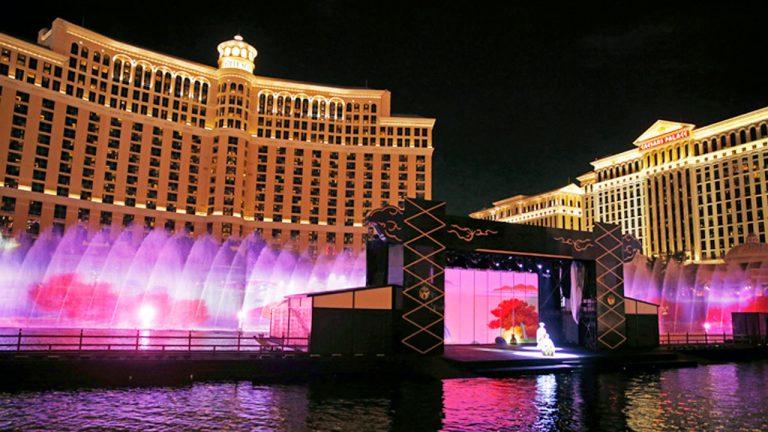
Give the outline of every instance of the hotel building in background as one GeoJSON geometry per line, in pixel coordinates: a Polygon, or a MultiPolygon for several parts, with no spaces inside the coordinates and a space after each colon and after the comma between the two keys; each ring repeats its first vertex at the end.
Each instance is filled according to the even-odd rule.
{"type": "Polygon", "coordinates": [[[365,231],[363,220],[370,209],[397,203],[405,196],[431,199],[432,135],[435,119],[392,115],[389,91],[320,85],[253,75],[257,51],[239,36],[218,45],[218,68],[204,65],[121,43],[57,18],[50,29],[40,30],[36,45],[0,33],[0,225],[7,234],[30,233],[82,223],[93,229],[109,226],[116,234],[120,227],[134,224],[200,233],[208,232],[220,239],[260,231],[267,241],[292,242],[301,248],[361,250],[365,231]]]}
{"type": "Polygon", "coordinates": [[[730,248],[746,242],[747,235],[754,234],[761,243],[766,241],[767,223],[765,219],[768,182],[768,107],[703,127],[682,123],[659,120],[638,138],[630,150],[593,161],[593,170],[579,177],[580,188],[570,185],[560,190],[530,197],[515,197],[494,203],[493,207],[472,213],[475,218],[534,224],[559,228],[576,209],[581,209],[581,229],[591,230],[596,221],[621,225],[624,232],[631,233],[643,243],[643,253],[648,256],[673,256],[695,262],[719,261],[730,248]],[[578,200],[575,206],[564,205],[570,200],[578,200]]]}

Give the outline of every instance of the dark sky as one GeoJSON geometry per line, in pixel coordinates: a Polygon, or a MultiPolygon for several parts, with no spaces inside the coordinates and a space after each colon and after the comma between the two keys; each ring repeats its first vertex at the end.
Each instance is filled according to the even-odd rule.
{"type": "Polygon", "coordinates": [[[194,6],[194,2],[102,2],[83,5],[64,0],[47,4],[31,1],[3,5],[0,31],[29,39],[58,16],[119,40],[215,66],[217,44],[239,32],[259,50],[256,69],[259,75],[331,84],[389,89],[392,93],[393,112],[435,117],[433,198],[448,201],[450,213],[463,214],[517,193],[530,194],[554,189],[590,169],[590,160],[630,149],[634,140],[657,119],[687,122],[701,126],[768,105],[768,68],[763,66],[768,55],[767,11],[757,3],[725,2],[715,5],[661,3],[632,6],[621,2],[559,7],[555,2],[397,2],[330,1],[304,4],[281,1],[207,2],[216,8],[194,6]]]}

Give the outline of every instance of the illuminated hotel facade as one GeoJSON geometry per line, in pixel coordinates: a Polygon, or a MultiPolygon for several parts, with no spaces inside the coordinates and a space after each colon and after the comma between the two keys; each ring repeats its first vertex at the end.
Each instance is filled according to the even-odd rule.
{"type": "Polygon", "coordinates": [[[40,30],[36,45],[0,33],[0,228],[11,236],[23,231],[35,234],[50,227],[62,228],[80,223],[92,229],[108,228],[115,234],[122,226],[137,225],[211,234],[217,238],[242,237],[257,229],[266,240],[320,250],[361,250],[365,231],[362,222],[370,209],[399,202],[405,196],[431,199],[432,119],[392,115],[389,91],[336,87],[254,76],[256,50],[239,36],[218,45],[218,68],[179,59],[122,43],[57,18],[50,29],[40,30]]]}
{"type": "Polygon", "coordinates": [[[556,228],[578,230],[582,230],[583,198],[584,190],[575,184],[570,184],[564,187],[548,192],[532,196],[520,195],[494,202],[492,208],[486,209],[470,214],[473,218],[556,228]]]}
{"type": "MultiPolygon", "coordinates": [[[[582,229],[591,230],[596,222],[620,224],[624,232],[632,234],[643,242],[643,253],[648,256],[673,256],[692,262],[720,261],[729,249],[745,242],[748,234],[754,234],[760,242],[766,242],[766,188],[768,184],[768,107],[703,127],[682,123],[659,120],[635,140],[633,149],[592,162],[593,170],[577,178],[582,192],[582,229]]],[[[473,218],[503,220],[505,199],[491,208],[472,213],[473,218]]],[[[557,218],[549,219],[526,218],[529,214],[517,215],[517,223],[537,222],[546,226],[559,227],[557,218]]],[[[540,195],[524,198],[534,202],[540,195]]]]}

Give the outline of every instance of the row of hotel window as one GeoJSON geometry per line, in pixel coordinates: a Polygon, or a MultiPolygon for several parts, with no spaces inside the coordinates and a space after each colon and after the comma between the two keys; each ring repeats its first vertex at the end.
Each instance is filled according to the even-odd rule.
{"type": "MultiPolygon", "coordinates": [[[[83,47],[80,54],[82,58],[77,57],[77,44],[73,44],[73,55],[70,59],[67,77],[66,94],[111,107],[164,119],[204,127],[208,94],[208,83],[177,75],[173,77],[170,71],[157,70],[153,72],[149,67],[138,64],[132,69],[119,58],[114,61],[112,79],[117,84],[107,85],[110,58],[94,51],[91,65],[91,77],[86,88],[88,65],[87,48],[83,47]],[[149,90],[153,90],[155,94],[150,94],[149,90]]],[[[27,82],[35,84],[39,63],[37,59],[16,52],[16,64],[13,76],[18,80],[27,82]]],[[[43,61],[41,86],[59,92],[61,83],[58,79],[51,82],[50,75],[53,70],[53,78],[62,78],[62,68],[43,61]]],[[[0,59],[0,74],[9,76],[12,51],[4,47],[0,59]]],[[[289,131],[276,130],[273,134],[268,124],[266,129],[260,127],[256,133],[261,136],[289,139],[289,131]]],[[[306,99],[295,98],[294,103],[300,110],[301,115],[309,115],[310,102],[306,99]]],[[[321,117],[326,103],[315,100],[311,104],[313,117],[321,117]]],[[[219,108],[219,116],[241,114],[248,115],[246,97],[246,111],[238,113],[239,109],[233,107],[219,108]]],[[[216,125],[240,128],[246,125],[235,119],[221,119],[216,125]]],[[[343,102],[330,103],[338,114],[338,118],[342,117],[343,102]]],[[[308,135],[310,141],[325,141],[324,134],[313,133],[308,135]]],[[[307,141],[307,133],[294,131],[292,139],[307,141]]],[[[413,147],[427,147],[426,139],[413,139],[413,147]]],[[[377,113],[376,104],[363,104],[363,111],[377,113]]],[[[358,112],[360,104],[347,103],[347,112],[358,112]]],[[[396,146],[410,147],[409,140],[397,139],[396,146]]],[[[238,101],[222,95],[225,101],[242,105],[242,98],[238,101]]],[[[341,137],[328,137],[331,143],[341,144],[341,137]]],[[[395,146],[391,137],[385,142],[382,137],[382,145],[395,146]]],[[[357,138],[351,140],[347,138],[344,143],[357,145],[357,138]]],[[[361,116],[357,114],[348,116],[349,120],[359,120],[361,116]]],[[[370,122],[376,124],[376,115],[371,115],[370,122]]],[[[369,115],[363,115],[361,120],[369,122],[369,115]]],[[[367,138],[362,138],[362,145],[369,145],[367,138]]],[[[376,145],[376,138],[372,137],[370,145],[376,145]]],[[[313,122],[312,127],[315,131],[319,126],[313,122]]],[[[302,122],[303,129],[306,130],[306,122],[302,122]]],[[[259,117],[261,125],[265,118],[259,117]]],[[[418,127],[413,135],[418,136],[418,127]]],[[[286,122],[285,127],[289,126],[290,122],[286,122]]],[[[265,99],[262,93],[260,100],[265,99]]],[[[276,100],[281,101],[282,95],[276,100]]],[[[406,137],[409,131],[406,127],[406,137]]]]}
{"type": "MultiPolygon", "coordinates": [[[[17,202],[17,198],[2,196],[0,200],[0,233],[8,235],[12,232],[17,202]]],[[[43,212],[43,202],[33,200],[28,202],[26,233],[35,235],[40,233],[40,218],[43,212]]],[[[298,240],[303,233],[309,243],[318,242],[319,238],[319,232],[310,230],[282,229],[277,228],[268,230],[273,240],[281,241],[283,232],[289,233],[291,240],[298,240]]],[[[94,213],[99,216],[99,226],[113,226],[115,213],[108,211],[94,211],[84,208],[77,208],[77,222],[88,223],[94,213]]],[[[59,204],[53,204],[53,229],[62,231],[66,225],[68,206],[59,204]]],[[[187,233],[194,234],[196,222],[168,219],[163,221],[163,228],[171,232],[182,227],[187,233]]],[[[225,237],[234,234],[241,236],[247,234],[243,226],[230,223],[222,223],[220,233],[225,237]],[[233,228],[238,228],[236,233],[233,228]]],[[[327,232],[324,239],[327,244],[335,244],[338,234],[342,235],[344,245],[352,245],[355,234],[349,232],[345,233],[327,232]]],[[[126,227],[136,224],[142,217],[131,214],[122,214],[122,226],[126,227]]],[[[143,223],[145,228],[152,229],[156,227],[157,218],[153,216],[143,216],[143,223]]],[[[206,222],[206,230],[207,234],[213,234],[214,223],[206,222]]],[[[264,228],[255,228],[260,234],[264,234],[264,228]]]]}
{"type": "MultiPolygon", "coordinates": [[[[148,105],[150,93],[138,89],[150,90],[153,88],[148,81],[139,79],[134,81],[133,100],[128,99],[130,87],[118,85],[121,81],[115,75],[112,80],[118,83],[108,86],[107,80],[110,60],[108,56],[101,57],[99,53],[94,53],[88,90],[85,88],[87,79],[88,63],[87,59],[70,58],[65,89],[66,94],[91,101],[99,104],[161,118],[204,127],[208,89],[208,84],[197,81],[193,84],[177,75],[173,92],[171,90],[171,73],[166,71],[155,72],[154,92],[158,93],[152,96],[152,106],[148,105]],[[175,96],[171,104],[172,108],[169,115],[169,95],[175,96]],[[106,94],[108,87],[112,96],[106,94]]],[[[62,67],[44,61],[40,71],[38,59],[11,50],[3,47],[0,59],[0,75],[7,75],[32,84],[36,84],[36,79],[40,73],[39,86],[57,91],[61,90],[62,67]],[[12,54],[15,54],[15,66],[12,75],[10,68],[12,54]]],[[[144,76],[152,72],[143,71],[144,76]]],[[[135,71],[141,71],[139,65],[135,71]]]]}
{"type": "MultiPolygon", "coordinates": [[[[44,99],[42,105],[40,127],[32,190],[43,193],[46,178],[47,158],[49,152],[50,136],[45,133],[51,131],[51,124],[44,120],[53,120],[54,101],[44,99]]],[[[23,115],[14,115],[14,123],[21,128],[12,128],[12,139],[6,170],[7,175],[19,177],[24,133],[29,95],[18,91],[15,111],[23,115]]],[[[114,203],[115,176],[118,166],[120,141],[116,139],[121,135],[121,120],[112,117],[110,124],[110,133],[102,198],[102,202],[114,203]]],[[[72,155],[78,111],[75,107],[67,106],[67,113],[65,135],[72,139],[64,140],[58,182],[57,195],[69,196],[69,176],[72,166],[72,155]]],[[[125,204],[133,207],[136,203],[136,186],[138,179],[141,143],[143,128],[142,123],[134,123],[132,128],[125,204]]],[[[148,173],[147,208],[156,208],[157,192],[163,129],[154,126],[148,173]]],[[[173,136],[167,200],[166,210],[174,211],[177,198],[181,151],[181,133],[174,131],[173,136]]],[[[92,193],[96,150],[97,135],[88,134],[82,178],[81,199],[90,199],[92,193]]],[[[187,213],[194,214],[196,201],[195,197],[201,137],[193,136],[192,154],[189,165],[190,172],[187,201],[187,213]]],[[[419,154],[416,158],[417,194],[424,195],[425,183],[425,156],[419,154]]],[[[89,131],[98,132],[100,117],[92,111],[89,115],[89,131]]],[[[347,169],[354,169],[355,153],[347,155],[347,169]]],[[[372,182],[366,181],[362,185],[368,189],[366,198],[371,198],[372,182]]],[[[401,170],[406,169],[407,155],[400,155],[401,170]]],[[[14,188],[17,184],[17,179],[6,178],[6,185],[14,188]]],[[[399,182],[400,198],[405,195],[406,183],[399,182]]],[[[339,152],[330,152],[330,164],[339,158],[339,152]]],[[[382,191],[382,203],[389,199],[389,190],[382,191]]],[[[277,156],[278,172],[284,161],[284,156],[277,156]]],[[[363,209],[370,209],[373,205],[369,199],[363,203],[363,209]]],[[[338,171],[330,170],[331,186],[336,186],[333,174],[338,171]]],[[[352,191],[357,184],[349,180],[347,186],[352,191]]],[[[266,153],[268,146],[260,146],[258,151],[266,153]]],[[[401,171],[400,180],[407,180],[407,174],[401,171]]],[[[313,157],[321,157],[321,151],[313,151],[313,157]]],[[[365,154],[365,160],[373,160],[373,154],[365,154]]],[[[328,216],[335,216],[334,209],[329,207],[328,216]]],[[[272,220],[282,220],[281,215],[275,214],[272,220]]],[[[266,175],[260,174],[258,180],[266,181],[266,175]]],[[[388,190],[389,182],[384,182],[381,186],[388,190]]],[[[389,160],[391,155],[382,155],[383,160],[389,160]]],[[[237,143],[237,137],[229,137],[230,141],[237,143]]],[[[330,189],[330,195],[335,197],[335,189],[330,189]]],[[[369,178],[372,172],[368,171],[363,176],[369,178]]],[[[281,184],[281,177],[276,177],[276,183],[281,184]]],[[[304,149],[294,149],[302,155],[304,149]]],[[[366,166],[372,169],[372,164],[366,161],[366,166]]],[[[264,214],[256,214],[257,218],[262,219],[264,214]]],[[[285,147],[279,149],[284,155],[285,147]]],[[[275,211],[282,211],[279,205],[275,211]]],[[[233,209],[226,209],[230,215],[233,209]]],[[[345,224],[352,225],[351,219],[345,224]]],[[[280,194],[275,201],[280,202],[280,194]]],[[[230,194],[235,193],[232,186],[230,194]]],[[[386,170],[389,164],[382,166],[386,170]]],[[[213,178],[212,187],[216,184],[213,178]]]]}
{"type": "MultiPolygon", "coordinates": [[[[670,162],[691,156],[698,156],[754,141],[768,137],[768,123],[758,123],[728,132],[718,136],[693,143],[693,151],[689,150],[691,143],[685,143],[679,144],[671,148],[667,148],[650,152],[644,155],[645,166],[648,167],[670,162]]],[[[598,181],[612,179],[641,171],[641,161],[637,160],[597,171],[598,181]]]]}

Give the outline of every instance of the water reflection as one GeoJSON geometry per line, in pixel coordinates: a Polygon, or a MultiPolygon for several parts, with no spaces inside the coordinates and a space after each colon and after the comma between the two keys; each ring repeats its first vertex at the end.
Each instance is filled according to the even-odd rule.
{"type": "Polygon", "coordinates": [[[499,379],[459,379],[439,381],[324,381],[291,385],[259,385],[251,383],[203,383],[180,387],[57,390],[53,391],[0,393],[0,429],[38,429],[75,430],[79,429],[164,430],[365,430],[444,430],[448,431],[501,430],[573,431],[580,430],[768,430],[768,408],[763,402],[768,393],[768,361],[638,373],[600,373],[590,371],[499,379]]]}

